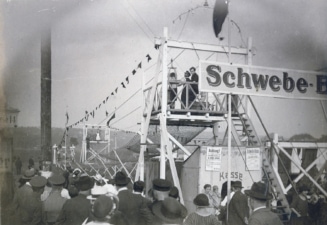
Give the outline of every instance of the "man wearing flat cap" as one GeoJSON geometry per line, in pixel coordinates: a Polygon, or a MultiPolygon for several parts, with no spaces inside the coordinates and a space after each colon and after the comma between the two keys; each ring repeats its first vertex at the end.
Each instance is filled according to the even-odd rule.
{"type": "Polygon", "coordinates": [[[246,225],[249,217],[249,209],[246,195],[241,192],[242,187],[243,189],[242,182],[240,181],[234,181],[232,184],[232,189],[233,187],[234,194],[230,201],[228,205],[228,216],[227,220],[229,225],[246,225]]]}
{"type": "Polygon", "coordinates": [[[65,178],[61,175],[54,175],[47,179],[49,180],[47,181],[52,185],[52,189],[48,197],[44,202],[44,213],[43,215],[44,219],[43,219],[46,223],[50,225],[55,223],[63,206],[67,199],[61,196],[61,192],[63,187],[63,185],[65,182],[65,178]]]}
{"type": "Polygon", "coordinates": [[[91,202],[86,198],[89,194],[90,190],[94,185],[94,181],[91,177],[87,176],[82,176],[76,181],[75,185],[79,192],[77,196],[67,200],[64,204],[60,213],[57,220],[56,225],[78,225],[82,224],[84,220],[88,217],[90,212],[91,212],[91,202]]]}
{"type": "Polygon", "coordinates": [[[40,197],[44,190],[44,186],[45,186],[47,182],[46,178],[45,178],[41,176],[36,176],[36,177],[31,178],[30,183],[32,187],[33,193],[25,198],[20,207],[19,214],[18,216],[20,220],[20,223],[25,225],[36,225],[43,224],[42,219],[42,204],[41,199],[40,197]]]}
{"type": "Polygon", "coordinates": [[[283,225],[277,214],[273,213],[269,208],[266,208],[266,201],[272,199],[272,195],[269,190],[269,186],[262,182],[254,182],[250,190],[246,190],[244,191],[245,193],[248,197],[248,203],[253,212],[250,216],[248,223],[248,225],[283,225]]]}

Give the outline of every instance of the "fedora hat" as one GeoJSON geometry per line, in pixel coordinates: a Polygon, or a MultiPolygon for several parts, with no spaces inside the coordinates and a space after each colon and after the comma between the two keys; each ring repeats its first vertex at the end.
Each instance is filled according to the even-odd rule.
{"type": "Polygon", "coordinates": [[[117,172],[114,179],[115,180],[115,184],[118,186],[126,186],[130,181],[130,179],[122,172],[117,172]]]}
{"type": "Polygon", "coordinates": [[[29,180],[33,178],[36,174],[36,172],[34,168],[29,169],[25,170],[23,175],[22,178],[26,180],[29,180]]]}
{"type": "Polygon", "coordinates": [[[196,206],[203,207],[208,207],[209,205],[209,200],[206,194],[199,194],[194,198],[193,202],[196,206]]]}
{"type": "Polygon", "coordinates": [[[242,183],[241,181],[234,181],[232,184],[233,187],[243,188],[242,183]]]}
{"type": "Polygon", "coordinates": [[[262,182],[254,182],[250,190],[245,190],[244,193],[250,197],[260,200],[269,200],[273,197],[269,190],[269,186],[262,182]]]}
{"type": "Polygon", "coordinates": [[[100,196],[102,195],[106,195],[108,192],[108,188],[105,186],[94,185],[94,186],[91,190],[91,195],[87,196],[87,199],[95,199],[100,196]]]}
{"type": "Polygon", "coordinates": [[[159,218],[166,223],[177,223],[179,224],[183,222],[183,220],[187,214],[187,209],[180,203],[175,199],[171,197],[166,197],[163,201],[159,201],[154,204],[153,207],[153,213],[159,218]]]}
{"type": "Polygon", "coordinates": [[[82,191],[86,191],[90,189],[94,186],[94,181],[91,177],[87,176],[83,176],[81,177],[76,181],[75,185],[78,190],[82,191]]]}

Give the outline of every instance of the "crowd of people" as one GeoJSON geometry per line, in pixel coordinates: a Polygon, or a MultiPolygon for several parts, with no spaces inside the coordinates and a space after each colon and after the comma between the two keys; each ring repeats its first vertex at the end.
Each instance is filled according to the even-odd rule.
{"type": "MultiPolygon", "coordinates": [[[[217,185],[204,184],[203,192],[193,197],[193,203],[195,207],[195,212],[189,211],[180,201],[180,190],[169,181],[165,179],[154,179],[150,189],[145,196],[145,183],[141,181],[132,182],[130,178],[123,172],[117,172],[112,179],[107,179],[99,174],[90,176],[78,168],[67,167],[67,170],[55,173],[51,172],[38,171],[29,165],[28,169],[24,171],[20,179],[19,186],[15,193],[11,209],[10,224],[23,224],[70,225],[101,224],[124,225],[150,225],[173,224],[194,225],[198,224],[205,225],[252,225],[256,224],[275,225],[282,225],[280,216],[270,210],[266,203],[273,198],[266,183],[260,182],[254,182],[250,190],[243,190],[242,181],[232,181],[229,197],[227,193],[227,181],[223,185],[220,193],[217,185]]],[[[314,195],[308,200],[308,188],[300,185],[299,189],[300,195],[293,198],[291,206],[300,216],[291,220],[291,224],[310,224],[308,219],[310,209],[308,205],[313,202],[318,202],[314,195]]],[[[315,222],[311,224],[324,224],[315,222]]]]}

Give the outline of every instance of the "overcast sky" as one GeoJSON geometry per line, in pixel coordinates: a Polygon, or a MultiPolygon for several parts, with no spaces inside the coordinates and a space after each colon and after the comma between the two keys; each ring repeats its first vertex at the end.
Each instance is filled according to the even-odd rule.
{"type": "MultiPolygon", "coordinates": [[[[224,24],[220,36],[224,38],[221,42],[215,37],[212,26],[212,19],[214,0],[208,0],[209,7],[202,7],[205,0],[92,0],[2,0],[3,44],[5,57],[4,70],[1,74],[7,103],[12,107],[19,109],[19,126],[40,126],[40,36],[47,19],[52,19],[52,127],[65,127],[65,112],[69,113],[69,125],[83,118],[85,111],[92,111],[109,96],[109,100],[95,111],[94,118],[87,122],[97,124],[106,120],[105,111],[111,113],[117,108],[116,118],[111,125],[121,129],[138,130],[141,116],[141,89],[142,70],[138,69],[136,75],[131,74],[141,61],[147,81],[152,77],[158,53],[154,46],[154,38],[162,36],[164,26],[168,27],[169,36],[175,40],[216,44],[227,46],[227,20],[224,24]],[[153,58],[149,63],[146,59],[147,53],[153,58]],[[118,86],[118,90],[113,97],[111,94],[118,86]],[[121,82],[125,82],[126,88],[122,88],[121,82]],[[126,83],[125,77],[129,77],[129,84],[126,83]],[[122,105],[132,95],[131,99],[122,105]],[[130,112],[137,108],[135,113],[130,112]]],[[[231,0],[230,9],[230,18],[239,26],[231,25],[231,46],[245,47],[248,38],[252,36],[254,53],[253,65],[260,66],[301,70],[318,70],[327,66],[327,2],[322,0],[311,1],[299,0],[278,1],[266,0],[231,0]]],[[[288,100],[260,98],[255,100],[259,111],[270,132],[275,132],[288,136],[298,133],[311,133],[315,138],[327,133],[327,123],[319,101],[288,100]]],[[[198,65],[196,53],[192,52],[187,56],[190,60],[176,61],[179,79],[189,67],[198,65]]],[[[232,63],[244,63],[244,59],[235,56],[232,63]]],[[[213,60],[226,61],[228,56],[221,55],[213,60]]],[[[172,52],[170,58],[176,57],[177,53],[172,52]]]]}

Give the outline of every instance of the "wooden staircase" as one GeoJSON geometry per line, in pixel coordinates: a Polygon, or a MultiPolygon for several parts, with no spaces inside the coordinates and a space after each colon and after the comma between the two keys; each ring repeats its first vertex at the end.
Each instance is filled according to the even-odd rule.
{"type": "Polygon", "coordinates": [[[281,185],[281,181],[278,175],[276,175],[277,173],[271,164],[266,152],[263,152],[262,157],[262,168],[264,172],[265,176],[268,180],[268,181],[271,186],[271,190],[275,199],[277,202],[277,206],[272,207],[272,210],[277,213],[282,221],[282,222],[286,223],[289,221],[291,213],[291,209],[290,209],[288,201],[281,185]]]}

